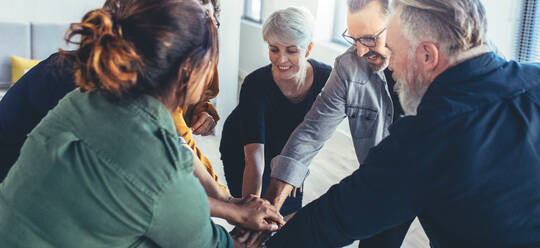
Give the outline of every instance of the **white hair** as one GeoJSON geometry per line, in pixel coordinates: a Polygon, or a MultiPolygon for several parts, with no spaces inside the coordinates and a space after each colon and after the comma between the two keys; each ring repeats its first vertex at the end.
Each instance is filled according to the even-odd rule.
{"type": "Polygon", "coordinates": [[[436,43],[450,61],[455,61],[457,56],[461,53],[484,44],[487,27],[487,22],[483,5],[479,0],[396,0],[394,8],[401,8],[400,20],[401,24],[401,31],[404,37],[411,43],[410,48],[415,49],[421,41],[430,41],[436,43]]]}
{"type": "Polygon", "coordinates": [[[285,45],[295,45],[306,50],[312,40],[314,31],[314,18],[308,10],[302,8],[290,7],[275,12],[265,21],[262,32],[263,34],[263,39],[267,42],[278,42],[285,45]]]}
{"type": "Polygon", "coordinates": [[[349,12],[354,13],[360,11],[370,3],[374,1],[378,1],[381,5],[383,9],[383,13],[386,17],[387,16],[391,13],[391,0],[347,0],[347,4],[349,12]]]}

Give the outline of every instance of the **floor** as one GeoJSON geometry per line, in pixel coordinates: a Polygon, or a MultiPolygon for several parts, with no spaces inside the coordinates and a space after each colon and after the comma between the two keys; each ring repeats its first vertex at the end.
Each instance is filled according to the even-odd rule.
{"type": "MultiPolygon", "coordinates": [[[[305,183],[304,198],[304,205],[317,198],[328,190],[330,186],[338,182],[343,178],[351,174],[359,166],[355,156],[353,145],[351,139],[343,135],[334,135],[325,145],[321,151],[315,158],[311,165],[310,174],[305,183]]],[[[220,136],[195,136],[195,140],[202,151],[211,161],[221,181],[225,182],[221,160],[220,161],[218,148],[220,136]]],[[[410,228],[402,246],[404,248],[425,248],[429,247],[429,242],[418,220],[415,220],[410,228]]],[[[228,230],[232,230],[232,226],[225,221],[220,219],[215,219],[215,222],[226,227],[228,230]]],[[[358,247],[358,241],[350,245],[345,247],[358,247]]]]}

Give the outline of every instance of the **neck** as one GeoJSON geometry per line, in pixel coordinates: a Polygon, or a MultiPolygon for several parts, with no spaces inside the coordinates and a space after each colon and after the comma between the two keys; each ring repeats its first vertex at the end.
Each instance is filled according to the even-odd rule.
{"type": "Polygon", "coordinates": [[[459,53],[449,58],[444,58],[443,61],[442,66],[440,66],[438,70],[429,78],[428,82],[433,82],[435,79],[437,77],[445,71],[452,67],[456,66],[463,62],[479,56],[489,52],[489,47],[485,45],[481,45],[476,47],[475,47],[465,51],[459,53]]]}
{"type": "Polygon", "coordinates": [[[171,115],[172,116],[173,116],[175,112],[180,105],[183,101],[184,100],[177,97],[176,90],[171,90],[169,94],[164,96],[157,96],[159,95],[153,96],[157,99],[165,106],[171,115]]]}
{"type": "Polygon", "coordinates": [[[312,84],[313,80],[313,69],[309,63],[302,72],[299,72],[297,76],[290,79],[282,80],[276,79],[274,80],[282,92],[287,98],[293,102],[299,102],[304,99],[305,96],[312,84]]]}

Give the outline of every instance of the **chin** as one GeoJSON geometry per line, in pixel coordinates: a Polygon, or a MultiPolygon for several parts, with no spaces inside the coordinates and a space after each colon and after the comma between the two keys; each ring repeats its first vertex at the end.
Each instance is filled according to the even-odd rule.
{"type": "Polygon", "coordinates": [[[381,71],[387,68],[388,66],[389,61],[387,59],[383,59],[377,63],[368,63],[371,68],[375,71],[381,71]]]}

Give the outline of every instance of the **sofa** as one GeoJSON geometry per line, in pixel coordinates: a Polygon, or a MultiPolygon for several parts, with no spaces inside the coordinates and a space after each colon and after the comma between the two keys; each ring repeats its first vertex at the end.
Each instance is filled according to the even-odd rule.
{"type": "Polygon", "coordinates": [[[12,73],[11,56],[16,56],[27,59],[38,60],[43,60],[60,48],[67,50],[73,49],[74,45],[67,45],[64,39],[65,32],[69,27],[69,23],[18,23],[0,22],[0,100],[4,94],[12,81],[12,73]]]}

